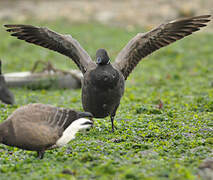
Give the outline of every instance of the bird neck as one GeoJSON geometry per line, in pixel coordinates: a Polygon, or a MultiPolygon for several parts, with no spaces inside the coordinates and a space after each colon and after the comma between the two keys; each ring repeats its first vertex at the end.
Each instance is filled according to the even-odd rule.
{"type": "Polygon", "coordinates": [[[75,123],[73,123],[67,127],[63,133],[61,139],[60,137],[56,143],[57,146],[60,147],[64,146],[65,145],[70,141],[75,138],[76,133],[80,130],[79,126],[76,126],[75,123]]]}
{"type": "Polygon", "coordinates": [[[68,131],[69,133],[70,140],[74,139],[77,132],[81,129],[80,126],[79,126],[74,123],[73,123],[64,131],[65,135],[68,131]]]}
{"type": "Polygon", "coordinates": [[[96,67],[99,69],[103,69],[108,68],[113,66],[109,63],[110,64],[100,64],[96,67]]]}

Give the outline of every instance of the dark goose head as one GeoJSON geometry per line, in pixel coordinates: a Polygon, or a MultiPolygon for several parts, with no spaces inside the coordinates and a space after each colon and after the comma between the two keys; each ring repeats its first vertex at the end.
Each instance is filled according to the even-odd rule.
{"type": "Polygon", "coordinates": [[[96,63],[99,65],[105,65],[110,63],[110,59],[105,49],[98,49],[96,53],[96,63]]]}

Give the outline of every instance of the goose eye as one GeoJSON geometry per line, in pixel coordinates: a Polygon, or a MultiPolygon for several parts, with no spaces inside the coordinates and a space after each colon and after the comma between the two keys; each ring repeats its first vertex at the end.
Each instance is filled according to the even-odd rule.
{"type": "Polygon", "coordinates": [[[100,64],[102,61],[101,57],[98,57],[97,59],[97,63],[100,64]]]}

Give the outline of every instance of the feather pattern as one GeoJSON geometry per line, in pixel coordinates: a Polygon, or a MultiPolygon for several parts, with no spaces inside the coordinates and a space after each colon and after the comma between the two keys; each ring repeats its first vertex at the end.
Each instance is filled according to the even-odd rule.
{"type": "Polygon", "coordinates": [[[49,105],[38,103],[34,103],[36,104],[29,104],[18,109],[12,114],[10,118],[16,121],[16,119],[21,119],[24,121],[31,121],[34,123],[38,123],[39,120],[40,122],[40,123],[49,125],[53,127],[55,127],[64,131],[74,120],[78,119],[78,112],[71,109],[62,108],[56,107],[49,105]]]}
{"type": "Polygon", "coordinates": [[[201,15],[203,16],[198,16],[190,18],[186,18],[178,20],[172,21],[166,24],[162,24],[158,27],[146,33],[140,33],[138,34],[131,40],[129,42],[122,50],[118,55],[113,65],[116,68],[122,72],[122,73],[126,80],[127,78],[132,71],[140,61],[143,58],[155,51],[170,44],[191,34],[196,31],[200,30],[200,28],[206,26],[206,23],[210,21],[210,15],[201,15]]]}
{"type": "Polygon", "coordinates": [[[96,65],[92,60],[88,54],[74,38],[73,39],[71,35],[63,35],[50,30],[47,28],[37,27],[29,25],[3,25],[7,28],[7,31],[12,33],[11,35],[16,37],[19,39],[24,40],[27,42],[31,43],[47,48],[51,50],[56,51],[71,58],[76,64],[80,70],[84,73],[86,72],[88,68],[92,68],[97,66],[96,65]]]}
{"type": "Polygon", "coordinates": [[[11,135],[14,134],[14,137],[10,139],[15,139],[15,141],[6,143],[5,144],[11,145],[30,150],[39,150],[48,148],[55,144],[58,139],[62,136],[64,131],[77,119],[79,118],[79,112],[75,111],[75,110],[56,107],[48,105],[38,103],[34,104],[29,104],[21,107],[14,111],[8,118],[7,122],[10,122],[14,133],[10,133],[11,135]]]}

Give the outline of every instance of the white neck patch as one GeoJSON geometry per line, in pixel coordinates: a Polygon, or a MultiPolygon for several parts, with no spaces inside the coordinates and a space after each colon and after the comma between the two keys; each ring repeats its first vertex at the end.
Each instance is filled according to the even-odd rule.
{"type": "Polygon", "coordinates": [[[57,140],[56,145],[59,147],[63,146],[70,142],[71,140],[75,138],[75,135],[79,130],[88,128],[92,125],[86,124],[85,126],[84,123],[89,121],[90,122],[92,121],[90,120],[85,118],[81,118],[79,119],[74,121],[71,125],[67,127],[63,133],[63,135],[57,140]]]}

